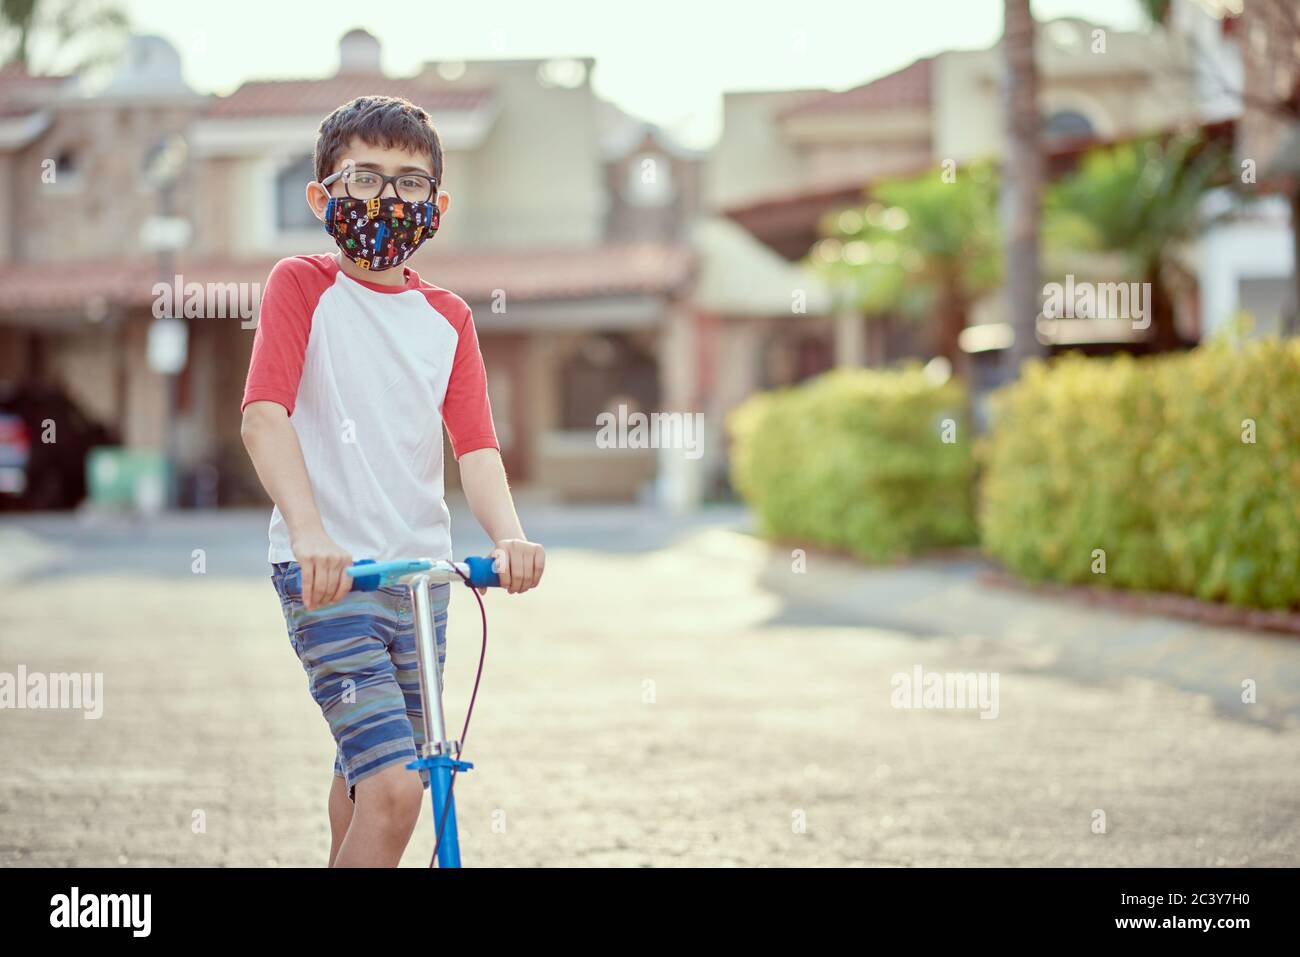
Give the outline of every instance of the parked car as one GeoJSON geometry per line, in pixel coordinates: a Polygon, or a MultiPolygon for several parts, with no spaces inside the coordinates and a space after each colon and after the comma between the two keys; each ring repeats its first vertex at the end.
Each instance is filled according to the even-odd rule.
{"type": "Polygon", "coordinates": [[[16,499],[27,491],[27,470],[30,457],[30,437],[24,419],[16,413],[0,412],[0,496],[16,499]]]}
{"type": "Polygon", "coordinates": [[[92,420],[59,388],[42,383],[27,382],[0,391],[0,508],[48,510],[75,507],[86,495],[86,460],[91,447],[113,443],[114,437],[108,429],[92,420]]]}

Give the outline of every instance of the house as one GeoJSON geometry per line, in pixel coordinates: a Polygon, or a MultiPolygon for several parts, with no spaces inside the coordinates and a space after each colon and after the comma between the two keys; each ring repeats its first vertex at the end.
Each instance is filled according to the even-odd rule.
{"type": "MultiPolygon", "coordinates": [[[[422,276],[463,296],[474,310],[504,457],[513,480],[562,499],[626,499],[657,494],[658,455],[651,449],[597,449],[596,415],[620,407],[685,411],[690,395],[682,357],[694,263],[687,232],[697,204],[699,159],[592,93],[593,60],[521,60],[430,63],[410,77],[382,74],[377,39],[358,29],[341,38],[338,71],[330,77],[247,82],[226,97],[199,97],[182,84],[177,54],[161,40],[140,37],[110,91],[65,97],[52,81],[0,81],[0,145],[11,188],[1,192],[31,222],[51,224],[8,239],[0,270],[0,338],[7,358],[41,348],[51,354],[42,374],[56,377],[132,447],[171,447],[182,470],[217,468],[224,502],[262,498],[240,443],[238,407],[255,325],[255,294],[279,257],[334,248],[304,204],[316,131],[326,113],[359,94],[404,96],[431,112],[445,149],[444,184],[454,201],[435,242],[425,244],[410,263],[422,276]],[[224,290],[254,305],[251,317],[222,309],[184,316],[188,359],[173,378],[149,368],[149,331],[159,313],[158,285],[224,290]],[[127,163],[177,134],[184,136],[185,162],[164,191],[147,185],[127,163]],[[39,175],[39,159],[66,149],[96,190],[63,194],[77,177],[61,172],[59,189],[23,191],[16,177],[39,175]],[[141,251],[137,237],[150,220],[182,235],[164,249],[141,251]]],[[[11,373],[29,361],[13,357],[11,373]]]]}
{"type": "MultiPolygon", "coordinates": [[[[702,371],[701,378],[756,387],[787,383],[836,366],[870,365],[907,357],[928,358],[931,353],[916,324],[865,318],[806,269],[809,253],[826,232],[830,216],[865,203],[872,184],[999,156],[1002,149],[1001,52],[997,44],[989,49],[945,51],[848,90],[747,92],[725,95],[723,135],[710,155],[705,175],[705,211],[710,217],[742,228],[716,257],[701,249],[702,290],[710,272],[727,272],[726,260],[766,265],[764,286],[779,288],[765,311],[748,304],[720,304],[700,317],[701,339],[725,335],[728,346],[705,355],[727,357],[702,371]],[[801,289],[817,289],[817,308],[792,313],[788,301],[801,289]],[[771,376],[774,362],[785,374],[771,376]]],[[[1040,24],[1037,45],[1048,175],[1064,174],[1092,146],[1198,123],[1215,137],[1231,136],[1231,122],[1223,123],[1222,98],[1214,100],[1194,80],[1199,49],[1184,29],[1131,32],[1109,30],[1081,19],[1067,18],[1040,24]]],[[[1011,341],[997,296],[978,302],[962,348],[971,354],[996,356],[1011,341]]],[[[1059,324],[1044,331],[1054,348],[1125,346],[1071,337],[1097,332],[1059,324]]],[[[1045,262],[1046,270],[1077,265],[1101,280],[1123,265],[1108,257],[1073,257],[1068,264],[1045,262]]],[[[710,408],[715,428],[748,392],[720,384],[710,408]]],[[[972,368],[978,390],[998,382],[997,362],[976,361],[972,368]]],[[[1180,320],[1194,336],[1200,320],[1194,297],[1180,301],[1180,320]]]]}
{"type": "MultiPolygon", "coordinates": [[[[160,278],[158,257],[141,249],[141,230],[161,212],[154,170],[167,148],[207,106],[208,100],[183,84],[177,53],[159,37],[136,37],[119,72],[101,89],[88,93],[77,77],[29,77],[16,67],[0,71],[0,203],[8,225],[0,233],[0,382],[35,381],[59,386],[89,418],[107,425],[130,446],[163,446],[165,417],[150,412],[165,400],[166,383],[146,366],[145,340],[152,285],[160,278]]],[[[192,183],[184,174],[170,191],[181,205],[192,195],[192,183]]]]}
{"type": "MultiPolygon", "coordinates": [[[[317,80],[249,82],[215,103],[190,131],[199,176],[208,186],[198,216],[209,225],[195,254],[249,276],[264,275],[283,254],[333,249],[301,199],[311,171],[311,148],[319,121],[334,107],[366,92],[402,96],[428,109],[438,127],[445,152],[444,184],[454,199],[435,242],[424,245],[410,263],[421,275],[466,297],[475,313],[504,458],[512,478],[565,498],[631,498],[643,493],[658,471],[653,450],[597,450],[593,438],[597,414],[624,402],[643,408],[671,406],[666,335],[688,293],[693,261],[684,233],[693,209],[697,160],[593,95],[590,84],[592,60],[525,60],[431,63],[415,76],[391,79],[379,71],[379,42],[361,30],[342,38],[338,74],[317,80]],[[250,196],[248,204],[230,205],[232,194],[250,196]]],[[[250,344],[247,336],[228,338],[223,363],[242,367],[250,344]]]]}
{"type": "Polygon", "coordinates": [[[1207,214],[1230,214],[1204,231],[1195,249],[1205,331],[1211,335],[1233,327],[1239,317],[1248,316],[1253,335],[1300,333],[1300,288],[1296,257],[1300,234],[1300,56],[1300,8],[1288,0],[1254,0],[1236,17],[1214,18],[1185,3],[1175,6],[1173,25],[1194,37],[1202,59],[1197,81],[1205,109],[1235,119],[1237,130],[1235,164],[1243,190],[1254,197],[1251,203],[1235,211],[1225,194],[1207,197],[1207,214]]]}

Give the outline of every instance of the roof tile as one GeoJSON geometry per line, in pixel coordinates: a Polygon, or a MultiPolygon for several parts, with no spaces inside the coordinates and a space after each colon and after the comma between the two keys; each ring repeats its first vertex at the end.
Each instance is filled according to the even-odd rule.
{"type": "Polygon", "coordinates": [[[229,96],[216,99],[207,114],[209,118],[252,118],[309,114],[324,116],[339,106],[362,95],[385,95],[405,98],[427,110],[435,112],[473,110],[491,98],[491,91],[482,89],[453,89],[431,85],[414,78],[393,78],[377,74],[344,74],[320,79],[252,81],[245,83],[229,96]]]}
{"type": "MultiPolygon", "coordinates": [[[[631,243],[582,248],[450,252],[417,256],[412,264],[424,279],[451,290],[471,303],[489,301],[498,289],[504,289],[512,301],[520,302],[577,299],[630,294],[664,294],[678,289],[692,276],[693,253],[683,244],[631,243]]],[[[95,311],[97,305],[111,304],[136,309],[150,306],[158,276],[154,262],[137,260],[112,260],[77,264],[8,264],[0,267],[0,315],[20,313],[95,311]]],[[[179,271],[186,283],[264,283],[276,258],[246,260],[195,260],[181,264],[179,271]]]]}
{"type": "Polygon", "coordinates": [[[822,94],[800,102],[781,112],[782,118],[836,113],[908,108],[928,108],[931,101],[931,90],[933,58],[925,58],[897,71],[860,86],[845,91],[822,94]]]}

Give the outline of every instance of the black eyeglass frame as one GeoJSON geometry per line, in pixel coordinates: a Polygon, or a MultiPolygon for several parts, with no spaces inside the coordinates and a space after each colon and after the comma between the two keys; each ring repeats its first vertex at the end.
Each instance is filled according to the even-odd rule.
{"type": "Polygon", "coordinates": [[[351,199],[368,200],[381,197],[388,186],[392,184],[395,196],[406,202],[432,202],[438,194],[439,184],[435,178],[427,174],[411,171],[390,176],[368,169],[361,170],[353,166],[345,166],[344,168],[320,181],[322,186],[327,188],[349,172],[362,172],[379,177],[382,181],[378,192],[373,196],[355,197],[351,194],[348,181],[344,180],[345,194],[351,199]],[[397,180],[405,177],[418,177],[429,181],[429,193],[423,200],[407,200],[402,197],[396,184],[397,180]]]}

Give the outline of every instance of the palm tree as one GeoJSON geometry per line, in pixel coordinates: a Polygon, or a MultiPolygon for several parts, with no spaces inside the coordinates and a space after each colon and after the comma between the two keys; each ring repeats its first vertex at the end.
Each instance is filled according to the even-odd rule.
{"type": "Polygon", "coordinates": [[[1001,262],[998,238],[996,177],[989,164],[973,164],[959,170],[954,178],[946,177],[938,170],[917,178],[886,182],[871,188],[868,205],[836,214],[830,237],[814,246],[812,261],[837,288],[851,288],[856,306],[876,322],[892,315],[933,321],[932,352],[948,359],[956,370],[963,365],[959,339],[974,301],[995,287],[1000,278],[1001,262]]]}
{"type": "Polygon", "coordinates": [[[1208,141],[1197,135],[1180,135],[1165,140],[1149,138],[1090,151],[1075,172],[1052,186],[1047,198],[1047,231],[1054,247],[1097,250],[1124,254],[1134,280],[1151,284],[1151,344],[1157,351],[1177,348],[1180,344],[1174,321],[1173,297],[1167,282],[1177,246],[1193,239],[1205,227],[1202,200],[1208,190],[1231,182],[1231,158],[1226,148],[1217,141],[1208,141]]]}
{"type": "Polygon", "coordinates": [[[1007,270],[1006,299],[1009,319],[1016,333],[1009,360],[1016,372],[1026,359],[1042,352],[1036,333],[1036,323],[1043,298],[1039,268],[1039,225],[1043,167],[1040,143],[1040,120],[1037,102],[1037,73],[1034,54],[1035,26],[1028,0],[1004,0],[1003,73],[1003,117],[1005,134],[1002,209],[1007,270]]]}
{"type": "Polygon", "coordinates": [[[126,31],[127,21],[125,13],[111,0],[0,0],[0,29],[11,37],[12,46],[3,66],[19,68],[25,72],[33,72],[32,55],[32,40],[38,36],[46,36],[52,39],[56,51],[62,55],[73,49],[73,62],[60,65],[73,72],[102,63],[113,56],[126,31]]]}

